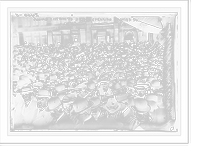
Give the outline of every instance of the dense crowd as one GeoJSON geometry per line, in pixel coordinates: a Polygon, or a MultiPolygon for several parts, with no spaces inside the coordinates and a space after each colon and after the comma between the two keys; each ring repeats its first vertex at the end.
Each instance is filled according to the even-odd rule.
{"type": "MultiPolygon", "coordinates": [[[[13,95],[21,94],[27,107],[33,97],[37,98],[37,108],[41,110],[52,111],[58,110],[60,109],[69,115],[73,115],[73,113],[83,113],[92,107],[103,108],[109,114],[113,114],[123,109],[122,102],[125,108],[128,102],[123,102],[128,100],[130,97],[146,104],[147,96],[152,94],[162,97],[163,61],[163,53],[164,49],[162,45],[157,42],[151,43],[146,41],[137,43],[133,42],[114,43],[114,44],[103,43],[91,45],[85,44],[64,46],[60,45],[38,45],[36,46],[29,44],[15,46],[13,52],[13,95]]],[[[144,108],[139,104],[135,103],[134,108],[138,111],[149,112],[148,108],[152,108],[148,101],[148,105],[144,108]]],[[[157,100],[155,96],[153,100],[157,100]]],[[[55,118],[58,120],[58,116],[55,118]]]]}

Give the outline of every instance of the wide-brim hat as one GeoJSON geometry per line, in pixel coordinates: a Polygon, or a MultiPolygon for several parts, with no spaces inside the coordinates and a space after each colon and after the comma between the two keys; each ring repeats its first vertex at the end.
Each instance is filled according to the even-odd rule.
{"type": "Polygon", "coordinates": [[[109,84],[110,82],[108,78],[104,76],[103,77],[102,76],[98,82],[100,85],[101,82],[105,82],[109,84]]]}
{"type": "Polygon", "coordinates": [[[92,91],[93,90],[97,87],[96,86],[95,82],[91,81],[90,81],[86,83],[87,87],[87,89],[92,91]]]}
{"type": "Polygon", "coordinates": [[[73,102],[78,98],[76,93],[69,93],[65,95],[62,100],[63,104],[69,104],[73,102]]]}
{"type": "Polygon", "coordinates": [[[129,81],[128,83],[127,81],[126,87],[132,89],[136,89],[133,87],[134,83],[129,81]]]}
{"type": "Polygon", "coordinates": [[[79,84],[73,89],[76,90],[87,90],[88,88],[85,82],[79,84]]]}
{"type": "Polygon", "coordinates": [[[58,93],[57,97],[62,101],[63,99],[66,95],[66,93],[58,93]]]}
{"type": "Polygon", "coordinates": [[[139,86],[144,86],[146,88],[150,87],[149,86],[147,83],[142,80],[138,80],[136,84],[134,86],[135,88],[139,86]]]}
{"type": "Polygon", "coordinates": [[[151,112],[158,108],[158,103],[152,100],[149,100],[147,101],[149,105],[151,108],[150,110],[151,112]]]}
{"type": "Polygon", "coordinates": [[[53,82],[50,83],[52,84],[48,87],[51,88],[55,88],[56,84],[53,82]]]}
{"type": "Polygon", "coordinates": [[[153,101],[158,102],[158,96],[155,94],[147,94],[146,96],[145,94],[145,99],[149,101],[149,100],[153,101]]]}
{"type": "Polygon", "coordinates": [[[43,88],[44,86],[44,84],[40,81],[33,83],[33,88],[35,89],[39,88],[43,88]]]}
{"type": "Polygon", "coordinates": [[[50,112],[56,109],[61,105],[62,105],[61,101],[60,101],[59,97],[55,96],[57,97],[53,97],[48,100],[48,105],[46,109],[45,110],[45,111],[50,112]]]}
{"type": "Polygon", "coordinates": [[[102,105],[102,103],[99,97],[94,97],[89,100],[89,101],[93,102],[93,104],[91,108],[94,109],[101,105],[102,105]]]}
{"type": "Polygon", "coordinates": [[[77,83],[72,81],[67,89],[68,90],[75,90],[75,89],[77,85],[77,83]]]}
{"type": "Polygon", "coordinates": [[[79,114],[83,112],[91,107],[92,107],[93,103],[94,102],[88,101],[84,98],[79,98],[77,99],[73,102],[73,114],[79,114]]]}
{"type": "Polygon", "coordinates": [[[49,78],[51,82],[53,82],[57,80],[58,80],[58,79],[57,75],[50,75],[49,78]]]}
{"type": "Polygon", "coordinates": [[[119,92],[115,94],[116,100],[119,102],[127,101],[128,95],[128,93],[126,92],[119,92]]]}
{"type": "Polygon", "coordinates": [[[64,84],[60,83],[56,85],[55,86],[55,90],[59,93],[66,92],[67,90],[67,89],[64,84]]]}
{"type": "Polygon", "coordinates": [[[109,98],[107,102],[103,107],[105,109],[110,113],[114,113],[118,111],[121,107],[121,104],[118,102],[117,102],[115,98],[109,98]]]}
{"type": "Polygon", "coordinates": [[[112,86],[110,88],[116,92],[117,91],[118,91],[122,89],[122,85],[118,82],[113,82],[112,86]]]}
{"type": "Polygon", "coordinates": [[[152,121],[154,123],[164,123],[166,121],[167,117],[167,113],[166,108],[158,108],[156,109],[155,110],[155,111],[151,113],[152,121]]]}
{"type": "Polygon", "coordinates": [[[161,85],[160,81],[154,79],[154,80],[151,81],[150,87],[154,89],[158,89],[162,87],[162,83],[161,85]]]}
{"type": "Polygon", "coordinates": [[[121,77],[117,79],[119,80],[118,81],[121,83],[122,87],[125,87],[127,84],[127,79],[122,77],[121,77]]]}
{"type": "Polygon", "coordinates": [[[39,90],[37,96],[40,97],[50,97],[50,95],[51,95],[49,91],[47,90],[41,89],[43,90],[39,90]]]}
{"type": "Polygon", "coordinates": [[[136,98],[138,99],[134,99],[134,105],[130,107],[132,107],[134,111],[141,113],[145,113],[149,112],[151,108],[148,103],[146,99],[140,98],[136,98]]]}
{"type": "Polygon", "coordinates": [[[32,92],[34,90],[30,87],[23,87],[21,91],[23,93],[32,92]]]}

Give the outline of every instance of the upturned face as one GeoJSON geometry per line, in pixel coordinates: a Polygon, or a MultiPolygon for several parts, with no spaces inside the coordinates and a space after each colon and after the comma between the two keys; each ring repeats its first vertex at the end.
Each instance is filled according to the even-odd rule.
{"type": "Polygon", "coordinates": [[[102,87],[104,92],[106,92],[108,90],[109,84],[106,82],[101,82],[100,85],[100,87],[102,87]]]}
{"type": "Polygon", "coordinates": [[[47,107],[49,98],[47,97],[37,97],[37,108],[41,111],[45,109],[47,107]]]}
{"type": "Polygon", "coordinates": [[[17,89],[17,81],[13,81],[13,86],[12,84],[13,88],[13,92],[15,92],[17,89]]]}
{"type": "Polygon", "coordinates": [[[138,95],[142,97],[143,96],[145,95],[146,91],[146,90],[144,86],[137,86],[136,90],[138,95]]]}
{"type": "Polygon", "coordinates": [[[99,120],[98,119],[101,113],[99,110],[94,110],[94,112],[93,110],[91,114],[92,116],[95,120],[99,120]]]}
{"type": "Polygon", "coordinates": [[[58,119],[59,117],[62,113],[63,112],[56,109],[51,112],[51,116],[55,119],[58,119]]]}
{"type": "Polygon", "coordinates": [[[133,95],[134,91],[133,93],[133,89],[127,88],[126,91],[129,95],[133,95]]]}
{"type": "Polygon", "coordinates": [[[27,93],[22,93],[22,96],[25,102],[27,102],[31,100],[31,97],[33,93],[31,92],[25,92],[27,93]]]}

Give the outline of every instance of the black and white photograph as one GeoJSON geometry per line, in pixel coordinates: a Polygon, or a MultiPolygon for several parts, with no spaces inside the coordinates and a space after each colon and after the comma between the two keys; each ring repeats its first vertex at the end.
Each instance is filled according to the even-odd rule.
{"type": "Polygon", "coordinates": [[[180,71],[176,64],[180,67],[178,55],[180,52],[179,42],[180,32],[180,12],[175,9],[165,11],[133,11],[122,10],[116,11],[108,11],[108,9],[101,11],[88,10],[78,11],[75,9],[64,10],[48,9],[44,11],[33,9],[11,9],[7,13],[9,41],[7,45],[9,50],[8,66],[9,66],[8,76],[9,82],[7,106],[8,116],[7,122],[8,132],[12,134],[25,133],[29,134],[36,133],[71,133],[75,134],[84,133],[103,133],[128,134],[134,133],[134,135],[146,133],[171,134],[176,134],[180,132],[180,105],[179,96],[180,82],[178,79],[180,71]]]}

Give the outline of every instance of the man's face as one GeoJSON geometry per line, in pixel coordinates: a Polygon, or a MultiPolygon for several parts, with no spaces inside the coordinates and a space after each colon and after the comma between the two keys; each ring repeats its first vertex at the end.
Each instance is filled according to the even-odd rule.
{"type": "Polygon", "coordinates": [[[143,96],[145,95],[146,91],[146,90],[144,86],[137,86],[136,90],[138,95],[142,97],[143,96]]]}
{"type": "Polygon", "coordinates": [[[86,90],[85,89],[81,89],[76,91],[77,92],[77,96],[80,97],[85,97],[86,95],[86,90]]]}
{"type": "Polygon", "coordinates": [[[134,91],[133,93],[133,89],[127,88],[126,91],[129,95],[133,95],[134,91]]]}
{"type": "Polygon", "coordinates": [[[51,116],[56,119],[60,118],[59,117],[62,113],[62,111],[60,111],[57,109],[56,109],[51,112],[51,116]]]}
{"type": "Polygon", "coordinates": [[[17,89],[17,81],[13,81],[13,91],[14,93],[17,89]]]}
{"type": "Polygon", "coordinates": [[[47,107],[49,98],[47,97],[37,97],[37,108],[42,111],[43,110],[47,107]]]}
{"type": "Polygon", "coordinates": [[[109,85],[107,82],[101,82],[100,85],[100,87],[102,87],[104,92],[107,92],[109,85]]]}
{"type": "Polygon", "coordinates": [[[101,113],[100,112],[99,107],[95,108],[91,110],[91,115],[96,119],[98,119],[101,113]]]}
{"type": "Polygon", "coordinates": [[[151,70],[149,72],[149,76],[152,77],[154,77],[155,73],[155,71],[151,70]]]}
{"type": "Polygon", "coordinates": [[[22,96],[25,102],[27,102],[31,100],[31,97],[33,93],[31,92],[24,92],[26,93],[22,93],[22,96]]]}

